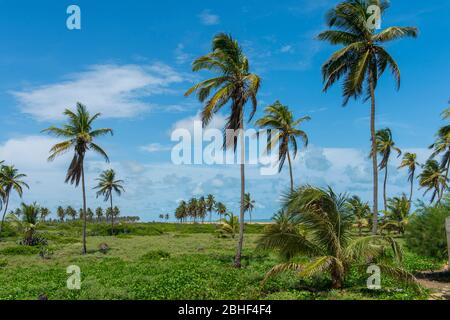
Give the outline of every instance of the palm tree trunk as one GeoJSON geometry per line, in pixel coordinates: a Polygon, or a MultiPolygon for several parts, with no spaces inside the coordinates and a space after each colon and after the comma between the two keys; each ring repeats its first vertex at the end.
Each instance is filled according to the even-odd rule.
{"type": "Polygon", "coordinates": [[[4,223],[5,218],[9,203],[9,193],[7,193],[6,197],[5,208],[3,213],[2,220],[0,226],[0,235],[1,237],[1,233],[3,229],[4,223]]]}
{"type": "Polygon", "coordinates": [[[410,210],[412,206],[413,191],[414,187],[414,174],[413,172],[412,177],[410,191],[410,196],[409,198],[410,210]]]}
{"type": "MultiPolygon", "coordinates": [[[[449,174],[450,168],[450,160],[447,164],[446,171],[446,176],[445,174],[446,180],[447,182],[449,174]]],[[[443,184],[442,189],[442,197],[443,195],[444,194],[447,187],[447,185],[445,184],[443,184]]]]}
{"type": "Polygon", "coordinates": [[[245,197],[245,141],[244,130],[243,115],[243,111],[241,111],[240,131],[241,149],[241,162],[240,166],[241,178],[241,191],[240,216],[239,237],[236,255],[234,264],[236,268],[241,268],[241,261],[242,251],[244,236],[244,218],[245,213],[244,209],[245,205],[244,203],[245,197]]]}
{"type": "Polygon", "coordinates": [[[288,164],[289,166],[290,178],[291,192],[295,191],[294,190],[293,173],[291,159],[289,149],[287,152],[288,164]]]}
{"type": "Polygon", "coordinates": [[[373,172],[373,228],[372,233],[377,235],[378,227],[378,167],[377,154],[376,135],[375,120],[376,112],[374,84],[372,78],[372,74],[369,74],[370,80],[371,108],[371,128],[372,150],[373,172]]]}
{"type": "Polygon", "coordinates": [[[384,183],[383,187],[383,191],[384,207],[385,211],[387,211],[387,188],[388,170],[388,164],[386,164],[385,171],[384,183]]]}
{"type": "Polygon", "coordinates": [[[114,218],[113,205],[113,201],[112,197],[113,198],[112,192],[111,190],[110,196],[110,200],[111,216],[111,234],[113,237],[114,233],[114,218]]]}
{"type": "Polygon", "coordinates": [[[81,166],[82,180],[82,185],[83,205],[83,246],[82,253],[84,256],[87,252],[86,237],[87,217],[86,193],[85,186],[84,166],[83,162],[81,166]]]}

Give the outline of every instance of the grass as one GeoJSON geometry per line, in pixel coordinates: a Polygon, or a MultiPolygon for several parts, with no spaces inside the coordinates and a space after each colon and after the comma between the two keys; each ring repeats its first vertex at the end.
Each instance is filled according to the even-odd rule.
{"type": "MultiPolygon", "coordinates": [[[[267,271],[279,261],[276,254],[256,251],[256,243],[263,226],[247,226],[242,269],[238,270],[232,267],[236,241],[230,238],[219,239],[214,232],[215,227],[211,225],[139,224],[119,226],[120,234],[114,237],[107,235],[110,230],[107,224],[89,224],[88,255],[80,255],[81,249],[80,225],[77,221],[65,224],[47,224],[39,230],[49,241],[46,258],[40,257],[41,248],[29,248],[16,245],[18,238],[13,236],[0,243],[0,299],[36,299],[41,294],[47,294],[50,299],[173,299],[177,300],[194,299],[285,299],[425,299],[427,294],[420,294],[389,279],[383,279],[383,290],[373,292],[365,288],[366,277],[355,272],[346,281],[346,289],[341,291],[329,290],[329,279],[323,277],[312,279],[300,280],[292,273],[283,274],[271,280],[261,289],[260,283],[267,271]],[[67,275],[66,268],[70,265],[79,265],[82,275],[82,285],[80,291],[71,291],[66,288],[67,275]],[[110,249],[105,253],[101,252],[99,246],[105,242],[110,249]]],[[[411,271],[426,270],[438,267],[439,263],[408,253],[405,258],[406,267],[411,271]]]]}

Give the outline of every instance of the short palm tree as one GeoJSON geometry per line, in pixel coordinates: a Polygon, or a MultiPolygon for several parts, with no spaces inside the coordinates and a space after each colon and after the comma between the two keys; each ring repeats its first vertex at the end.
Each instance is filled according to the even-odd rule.
{"type": "Polygon", "coordinates": [[[220,220],[220,225],[218,230],[216,231],[218,232],[220,237],[225,237],[226,235],[230,235],[234,240],[236,233],[240,232],[239,231],[239,218],[231,213],[224,213],[224,218],[220,220]]]}
{"type": "Polygon", "coordinates": [[[364,95],[366,100],[371,100],[370,126],[372,146],[373,176],[373,233],[377,234],[378,222],[378,165],[376,147],[376,140],[375,115],[376,111],[375,92],[379,79],[386,69],[390,68],[396,80],[398,90],[400,86],[400,70],[396,62],[383,46],[388,42],[406,37],[417,37],[418,29],[411,27],[390,27],[378,32],[367,24],[371,14],[367,12],[370,5],[378,5],[382,15],[390,4],[384,0],[345,0],[337,5],[327,14],[327,23],[330,29],[317,35],[319,40],[327,41],[334,45],[340,45],[344,47],[334,53],[322,67],[322,72],[325,85],[323,90],[326,91],[334,84],[344,77],[343,93],[345,106],[352,97],[356,99],[364,95]]]}
{"type": "Polygon", "coordinates": [[[19,219],[17,215],[8,215],[7,219],[12,225],[16,227],[19,231],[24,233],[24,238],[22,242],[23,245],[32,246],[37,244],[37,240],[35,236],[35,232],[38,225],[40,221],[41,211],[41,207],[35,203],[28,205],[22,203],[19,209],[21,218],[19,219]]]}
{"type": "Polygon", "coordinates": [[[306,121],[312,120],[307,116],[295,120],[293,114],[288,107],[277,101],[272,105],[268,106],[265,110],[265,116],[255,122],[258,127],[275,130],[267,144],[267,152],[269,152],[279,143],[279,154],[278,158],[279,164],[279,172],[281,172],[287,157],[289,167],[291,190],[292,192],[294,189],[294,185],[292,165],[290,150],[292,147],[293,158],[297,157],[298,147],[297,138],[301,138],[305,148],[308,144],[308,135],[298,127],[306,121]]]}
{"type": "Polygon", "coordinates": [[[362,229],[370,225],[371,216],[371,211],[368,203],[363,202],[360,197],[356,195],[348,199],[348,203],[349,209],[353,217],[355,225],[358,230],[358,235],[362,237],[362,229]]]}
{"type": "Polygon", "coordinates": [[[422,169],[423,169],[421,173],[418,177],[420,186],[422,188],[426,188],[425,195],[430,191],[432,191],[431,204],[437,199],[437,203],[440,203],[443,196],[443,190],[447,189],[448,183],[448,179],[445,175],[445,172],[436,160],[428,160],[422,169]]]}
{"type": "Polygon", "coordinates": [[[244,204],[245,212],[247,212],[249,213],[250,223],[252,223],[252,213],[255,207],[255,200],[252,199],[250,193],[246,193],[245,196],[244,200],[244,204]]]}
{"type": "Polygon", "coordinates": [[[367,267],[367,261],[372,261],[381,268],[383,273],[398,276],[405,280],[414,282],[414,277],[402,269],[399,264],[402,258],[401,248],[395,240],[389,237],[377,235],[355,238],[352,234],[352,215],[349,211],[348,202],[345,196],[335,194],[331,189],[327,190],[307,186],[300,188],[286,197],[285,204],[285,217],[267,228],[259,241],[259,247],[263,249],[276,249],[287,262],[281,264],[274,267],[267,273],[265,280],[283,271],[292,270],[296,271],[300,277],[309,277],[326,273],[330,273],[333,289],[339,289],[343,287],[345,278],[348,274],[351,267],[367,267]],[[309,257],[310,261],[303,264],[293,262],[292,257],[305,256],[309,257]],[[392,250],[396,263],[383,260],[387,250],[392,250]]]}
{"type": "Polygon", "coordinates": [[[389,230],[393,228],[397,230],[399,234],[404,234],[407,226],[410,212],[410,202],[407,196],[404,194],[400,197],[395,197],[388,200],[387,210],[384,214],[384,220],[383,224],[382,229],[387,229],[389,230]]]}
{"type": "Polygon", "coordinates": [[[212,213],[214,210],[216,203],[216,201],[214,195],[210,194],[206,197],[206,208],[208,213],[209,211],[210,217],[210,223],[212,223],[212,213]]]}
{"type": "Polygon", "coordinates": [[[415,174],[417,167],[419,164],[417,161],[417,154],[408,152],[407,154],[406,152],[399,167],[399,169],[406,168],[408,168],[408,174],[409,172],[408,180],[410,183],[410,189],[409,202],[411,206],[412,201],[414,186],[415,174]]]}
{"type": "Polygon", "coordinates": [[[379,170],[385,170],[385,174],[383,188],[383,195],[385,210],[387,210],[387,192],[388,170],[389,161],[392,151],[397,152],[399,158],[402,153],[400,149],[396,147],[393,139],[391,130],[388,128],[376,131],[376,143],[377,151],[381,157],[381,161],[379,165],[379,170]]]}
{"type": "Polygon", "coordinates": [[[2,189],[2,195],[5,206],[0,227],[0,236],[2,231],[6,214],[8,208],[11,192],[15,191],[21,198],[23,194],[23,189],[25,188],[29,189],[29,186],[22,180],[27,175],[19,173],[18,169],[13,166],[8,166],[2,165],[0,169],[0,189],[2,189]]]}
{"type": "Polygon", "coordinates": [[[244,207],[245,185],[245,151],[244,128],[245,106],[249,100],[252,104],[252,108],[249,118],[252,119],[256,111],[257,105],[257,95],[260,85],[260,78],[255,74],[250,72],[250,67],[249,62],[238,43],[229,35],[221,33],[214,37],[212,47],[212,52],[199,58],[193,62],[193,71],[207,70],[217,73],[216,77],[201,82],[190,89],[186,93],[186,97],[197,91],[199,101],[205,104],[201,114],[203,125],[207,126],[215,114],[221,110],[225,105],[230,104],[230,112],[224,129],[225,139],[224,147],[236,149],[239,136],[240,137],[241,153],[240,169],[241,173],[240,229],[239,238],[235,259],[235,266],[239,268],[241,265],[241,258],[244,235],[244,207]]]}
{"type": "MultiPolygon", "coordinates": [[[[68,119],[68,123],[59,128],[54,126],[48,128],[42,131],[62,138],[67,139],[53,146],[50,151],[49,161],[53,161],[57,157],[66,153],[71,150],[74,150],[74,155],[67,173],[65,182],[74,184],[77,188],[81,180],[82,189],[83,210],[86,214],[87,207],[86,198],[84,160],[87,151],[91,150],[99,154],[109,163],[109,158],[104,150],[94,142],[95,139],[108,134],[113,134],[112,130],[108,128],[96,129],[91,128],[94,122],[100,117],[100,113],[91,116],[84,105],[77,103],[77,107],[75,112],[68,109],[64,110],[64,114],[68,119]]],[[[85,214],[84,215],[83,232],[83,244],[82,253],[87,254],[86,241],[86,227],[87,223],[85,214]]]]}
{"type": "MultiPolygon", "coordinates": [[[[96,197],[103,196],[105,202],[109,201],[111,210],[113,207],[113,193],[119,196],[125,191],[123,185],[123,180],[117,180],[115,171],[112,169],[103,171],[100,175],[100,177],[96,179],[98,181],[98,185],[93,188],[98,190],[96,197]]],[[[114,216],[112,216],[111,223],[111,235],[114,235],[114,216]]]]}

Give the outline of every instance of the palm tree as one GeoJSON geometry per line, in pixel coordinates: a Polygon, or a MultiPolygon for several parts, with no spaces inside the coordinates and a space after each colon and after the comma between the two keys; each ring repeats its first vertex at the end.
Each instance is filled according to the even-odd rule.
{"type": "Polygon", "coordinates": [[[61,206],[60,205],[57,209],[57,215],[61,222],[63,222],[66,215],[66,213],[63,207],[61,206]]]}
{"type": "Polygon", "coordinates": [[[390,247],[398,263],[401,263],[401,247],[393,238],[376,235],[355,238],[352,234],[352,214],[348,210],[348,203],[346,197],[342,195],[336,195],[331,189],[327,190],[307,186],[300,188],[287,196],[284,206],[288,217],[268,227],[259,242],[259,247],[263,249],[277,249],[286,262],[273,267],[266,275],[265,280],[279,273],[289,270],[297,271],[300,277],[310,277],[328,272],[331,276],[333,289],[341,289],[352,266],[359,267],[367,266],[367,261],[372,261],[381,268],[384,274],[390,274],[411,282],[416,282],[412,275],[400,268],[400,264],[387,263],[382,259],[378,259],[386,256],[386,249],[390,247]],[[308,262],[301,264],[290,261],[293,257],[304,256],[311,258],[308,262]]]}
{"type": "Polygon", "coordinates": [[[404,235],[406,227],[408,223],[408,219],[410,212],[410,202],[405,194],[400,197],[395,197],[388,200],[388,209],[385,213],[383,227],[381,228],[385,229],[394,228],[398,230],[398,233],[404,235]]]}
{"type": "MultiPolygon", "coordinates": [[[[105,128],[93,130],[92,126],[95,120],[102,114],[98,113],[91,117],[85,106],[78,102],[75,113],[67,108],[63,114],[68,117],[68,123],[60,128],[53,126],[42,131],[54,135],[68,139],[53,146],[50,153],[49,161],[53,161],[57,157],[73,149],[74,151],[74,156],[68,170],[65,182],[73,184],[78,187],[81,179],[83,204],[83,211],[86,212],[87,208],[86,198],[85,181],[84,159],[87,151],[91,150],[103,156],[107,163],[109,159],[105,151],[98,145],[94,143],[94,139],[109,134],[113,134],[111,129],[105,128]]],[[[86,214],[84,214],[83,233],[83,246],[82,253],[86,254],[87,250],[86,245],[86,214]]]]}
{"type": "Polygon", "coordinates": [[[439,204],[443,196],[443,190],[447,189],[448,183],[448,179],[445,175],[444,171],[436,160],[428,160],[424,166],[422,173],[418,176],[419,182],[421,188],[427,188],[424,194],[425,196],[429,191],[433,191],[431,202],[432,203],[437,199],[439,204]]]}
{"type": "Polygon", "coordinates": [[[188,209],[186,201],[182,200],[176,210],[175,215],[176,219],[180,220],[181,222],[182,224],[185,218],[186,220],[186,218],[188,214],[188,209]]]}
{"type": "Polygon", "coordinates": [[[210,217],[210,223],[212,223],[212,213],[214,210],[216,203],[216,201],[213,195],[211,194],[209,194],[206,199],[206,208],[208,213],[209,211],[210,217]]]}
{"type": "Polygon", "coordinates": [[[348,200],[349,209],[353,217],[356,226],[358,230],[358,235],[362,237],[362,229],[370,224],[370,220],[371,211],[368,203],[364,203],[361,198],[355,195],[348,200]]]}
{"type": "Polygon", "coordinates": [[[202,225],[204,222],[204,220],[206,216],[207,211],[206,202],[205,198],[203,197],[204,196],[200,197],[197,203],[197,215],[202,221],[202,225]]]}
{"type": "Polygon", "coordinates": [[[45,207],[42,207],[40,211],[40,218],[42,222],[45,222],[46,217],[50,215],[51,213],[49,209],[45,207]]]}
{"type": "MultiPolygon", "coordinates": [[[[445,176],[447,179],[449,175],[450,165],[450,126],[445,126],[439,129],[436,139],[435,143],[428,147],[434,151],[429,159],[434,159],[438,156],[442,154],[440,165],[441,169],[445,170],[445,176]]],[[[445,192],[446,187],[443,187],[442,193],[445,192]]]]}
{"type": "Polygon", "coordinates": [[[225,205],[221,202],[217,202],[216,205],[216,210],[215,208],[216,212],[219,214],[220,218],[221,216],[226,214],[227,213],[227,209],[225,205]]]}
{"type": "Polygon", "coordinates": [[[212,52],[204,56],[199,58],[193,62],[193,71],[207,70],[215,72],[218,76],[201,82],[190,89],[186,92],[186,97],[197,91],[200,102],[205,103],[201,116],[203,125],[207,126],[215,114],[230,102],[231,110],[226,123],[224,132],[225,136],[224,148],[228,148],[232,147],[236,151],[238,136],[240,137],[241,153],[240,169],[241,173],[240,229],[239,238],[235,259],[235,266],[239,268],[241,265],[241,258],[244,234],[244,207],[245,185],[245,150],[244,127],[245,106],[250,99],[252,106],[252,110],[249,118],[252,119],[256,111],[257,105],[257,101],[256,97],[260,86],[260,78],[256,74],[250,73],[249,61],[243,52],[237,41],[229,35],[221,33],[214,37],[212,45],[212,52]],[[216,92],[208,99],[214,89],[216,92]]]}
{"type": "Polygon", "coordinates": [[[220,220],[220,226],[218,230],[216,231],[218,232],[220,237],[224,237],[228,234],[231,235],[231,238],[234,239],[239,227],[239,222],[238,217],[234,215],[231,213],[224,213],[224,218],[220,220]]]}
{"type": "Polygon", "coordinates": [[[267,152],[269,152],[279,143],[279,155],[278,159],[279,163],[279,172],[281,172],[286,159],[288,159],[290,178],[292,192],[294,189],[294,185],[292,167],[291,157],[289,148],[292,147],[294,160],[297,155],[298,150],[297,137],[301,138],[305,147],[308,145],[308,137],[305,132],[298,128],[303,122],[311,120],[311,118],[307,116],[295,120],[293,114],[288,107],[283,105],[278,100],[272,105],[268,106],[265,110],[265,116],[257,121],[256,120],[256,125],[260,127],[275,130],[275,134],[273,134],[267,145],[267,152]]]}
{"type": "Polygon", "coordinates": [[[245,196],[244,200],[244,204],[245,212],[248,212],[250,217],[250,223],[252,222],[252,218],[251,214],[255,207],[255,200],[252,199],[250,193],[246,193],[245,196]]]}
{"type": "Polygon", "coordinates": [[[402,153],[400,149],[395,146],[395,142],[393,140],[391,129],[387,128],[376,132],[376,145],[377,151],[382,158],[378,168],[381,170],[385,169],[385,174],[383,188],[383,192],[384,206],[387,211],[387,191],[388,171],[388,167],[390,156],[393,150],[398,153],[398,157],[400,157],[402,153]]]}
{"type": "MultiPolygon", "coordinates": [[[[119,197],[125,191],[123,185],[122,187],[123,180],[116,180],[116,174],[113,169],[109,169],[102,172],[97,180],[99,184],[93,189],[98,189],[97,193],[97,197],[103,196],[105,202],[110,201],[110,208],[113,209],[113,193],[116,193],[119,197]]],[[[111,235],[114,235],[114,214],[111,220],[111,235]]]]}
{"type": "Polygon", "coordinates": [[[198,210],[198,202],[196,198],[192,198],[188,203],[188,209],[189,215],[193,220],[194,224],[196,221],[198,210]]]}
{"type": "Polygon", "coordinates": [[[408,168],[409,175],[407,180],[411,183],[410,190],[409,202],[411,207],[413,194],[415,175],[416,169],[419,164],[417,161],[417,154],[407,152],[404,156],[400,166],[399,165],[399,169],[406,168],[408,168]]]}
{"type": "Polygon", "coordinates": [[[26,177],[26,175],[19,173],[18,169],[13,166],[8,166],[2,165],[0,169],[0,189],[2,189],[2,195],[5,206],[0,227],[0,236],[2,231],[4,223],[6,213],[8,208],[11,192],[14,191],[22,198],[23,192],[23,188],[29,189],[29,186],[21,179],[26,177]]]}
{"type": "Polygon", "coordinates": [[[103,209],[100,207],[98,207],[95,212],[97,219],[97,221],[100,221],[103,216],[103,209]]]}
{"type": "Polygon", "coordinates": [[[65,212],[66,216],[73,218],[71,219],[74,220],[75,220],[77,216],[77,213],[75,209],[70,206],[69,205],[66,209],[66,214],[65,212]]]}
{"type": "Polygon", "coordinates": [[[24,238],[21,244],[28,246],[32,246],[38,244],[36,243],[35,234],[36,228],[39,223],[39,219],[41,215],[41,207],[35,203],[28,205],[22,202],[20,209],[20,219],[15,215],[8,215],[8,221],[13,225],[17,227],[20,231],[24,233],[24,238]]]}
{"type": "Polygon", "coordinates": [[[369,26],[367,22],[370,17],[368,6],[376,4],[380,9],[382,14],[390,6],[386,0],[345,0],[330,11],[327,16],[327,24],[333,30],[328,30],[319,34],[318,39],[329,42],[334,45],[340,45],[345,46],[332,55],[322,68],[322,72],[325,85],[323,90],[326,91],[343,77],[345,77],[343,89],[344,103],[345,106],[352,97],[356,99],[362,96],[367,91],[366,100],[371,100],[370,127],[371,131],[373,170],[373,233],[377,234],[378,222],[378,167],[376,143],[375,112],[376,114],[375,92],[379,79],[388,66],[392,71],[397,83],[397,89],[400,89],[400,70],[396,62],[383,47],[386,42],[407,37],[417,37],[418,29],[411,27],[390,27],[381,31],[377,32],[369,26]]]}

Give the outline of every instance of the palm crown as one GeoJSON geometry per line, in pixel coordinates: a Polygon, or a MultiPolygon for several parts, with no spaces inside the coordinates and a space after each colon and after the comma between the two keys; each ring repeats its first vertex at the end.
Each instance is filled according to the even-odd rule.
{"type": "Polygon", "coordinates": [[[99,184],[93,189],[98,189],[97,193],[97,197],[100,196],[104,196],[104,200],[107,201],[112,197],[113,192],[120,196],[125,190],[122,184],[124,180],[116,180],[116,174],[113,169],[109,169],[102,172],[97,180],[99,184]]]}
{"type": "Polygon", "coordinates": [[[419,176],[419,183],[422,188],[426,188],[425,194],[431,191],[433,191],[431,199],[431,202],[434,202],[436,198],[440,202],[442,198],[443,194],[443,190],[448,186],[448,180],[439,164],[436,160],[428,160],[423,167],[423,171],[419,176]]]}

